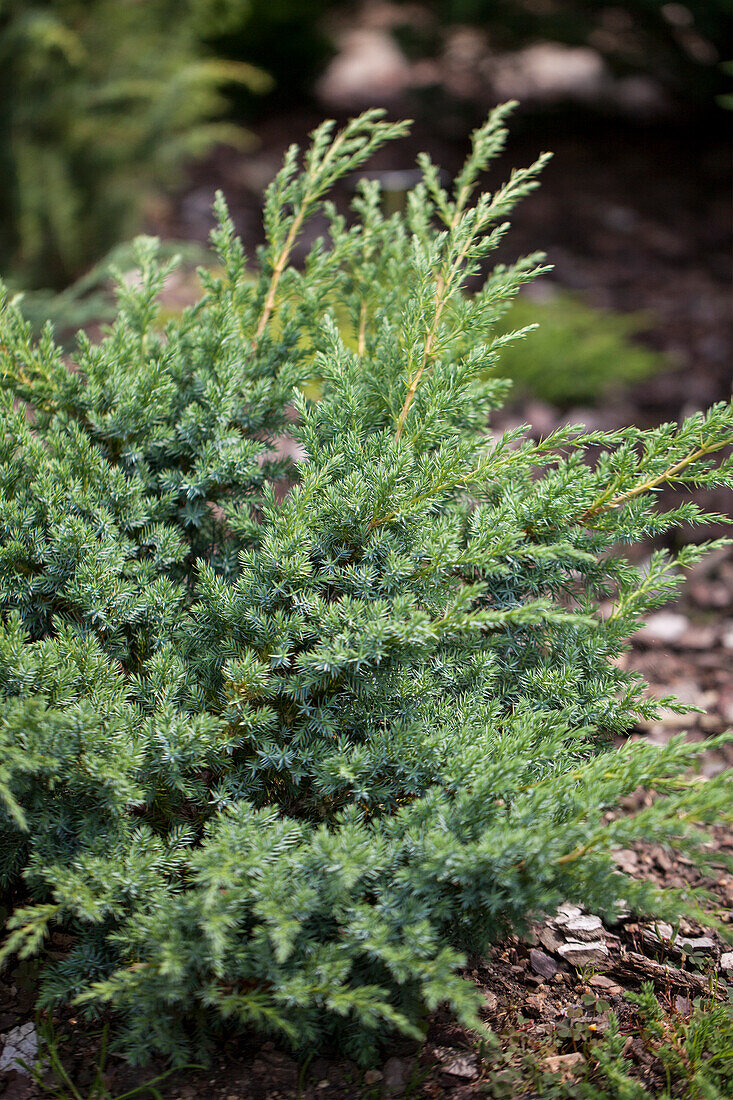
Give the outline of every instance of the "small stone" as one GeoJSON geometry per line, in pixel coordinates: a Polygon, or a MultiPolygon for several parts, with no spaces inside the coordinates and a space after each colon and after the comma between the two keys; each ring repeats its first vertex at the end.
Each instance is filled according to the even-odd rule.
{"type": "Polygon", "coordinates": [[[641,645],[652,646],[671,644],[679,640],[690,626],[688,618],[684,615],[668,611],[663,611],[649,617],[645,625],[634,634],[633,640],[641,645]]]}
{"type": "Polygon", "coordinates": [[[682,648],[704,651],[711,650],[715,645],[717,638],[717,633],[714,627],[692,625],[685,630],[679,639],[679,646],[682,648]]]}
{"type": "Polygon", "coordinates": [[[599,53],[587,46],[571,46],[547,41],[532,43],[514,51],[508,51],[496,56],[492,63],[492,82],[499,99],[539,100],[544,103],[571,100],[585,102],[599,97],[601,88],[606,91],[608,84],[608,70],[599,53]]]}
{"type": "Polygon", "coordinates": [[[442,1068],[443,1072],[452,1076],[467,1079],[472,1079],[478,1076],[479,1068],[479,1064],[477,1055],[468,1053],[469,1054],[463,1054],[445,1063],[442,1068]]]}
{"type": "Polygon", "coordinates": [[[723,631],[722,638],[722,644],[725,649],[733,650],[733,622],[727,624],[723,631]]]}
{"type": "Polygon", "coordinates": [[[561,936],[552,928],[548,926],[543,926],[538,933],[538,938],[543,947],[548,951],[552,952],[556,952],[563,942],[561,936]]]}
{"type": "Polygon", "coordinates": [[[568,920],[564,926],[564,932],[574,940],[591,941],[597,938],[599,933],[603,932],[603,923],[599,917],[592,915],[582,915],[568,920]]]}
{"type": "Polygon", "coordinates": [[[611,995],[617,996],[622,995],[624,991],[622,987],[616,983],[610,978],[605,975],[593,975],[589,981],[589,985],[596,989],[600,989],[611,995]]]}
{"type": "Polygon", "coordinates": [[[377,1070],[367,1070],[364,1075],[364,1081],[365,1085],[370,1086],[376,1084],[382,1080],[383,1074],[377,1070]]]}
{"type": "Polygon", "coordinates": [[[553,923],[559,926],[563,926],[570,920],[578,918],[582,916],[582,910],[577,906],[565,903],[559,907],[553,919],[553,923]]]}
{"type": "Polygon", "coordinates": [[[386,1095],[391,1096],[399,1096],[404,1092],[408,1084],[412,1071],[413,1063],[411,1059],[392,1057],[383,1066],[383,1088],[386,1095]]]}
{"type": "Polygon", "coordinates": [[[544,996],[537,994],[529,994],[525,999],[525,1006],[529,1013],[536,1018],[542,1017],[546,1002],[544,996]]]}
{"type": "Polygon", "coordinates": [[[717,948],[715,942],[708,937],[702,937],[690,938],[678,936],[675,941],[675,945],[682,949],[687,953],[694,953],[713,954],[717,952],[717,948]]]}
{"type": "Polygon", "coordinates": [[[638,868],[638,853],[631,849],[618,849],[614,854],[614,858],[617,865],[623,872],[629,875],[634,875],[638,868]]]}
{"type": "Polygon", "coordinates": [[[14,1071],[22,1075],[29,1076],[29,1071],[22,1063],[32,1066],[38,1056],[38,1039],[33,1022],[29,1021],[14,1028],[0,1037],[4,1042],[3,1048],[0,1054],[0,1073],[6,1073],[14,1071]]]}
{"type": "Polygon", "coordinates": [[[655,950],[664,950],[670,948],[673,934],[672,926],[665,922],[659,922],[651,928],[642,928],[641,933],[642,939],[645,945],[655,950]]]}
{"type": "Polygon", "coordinates": [[[498,997],[493,992],[485,991],[483,1005],[488,1012],[495,1012],[498,1007],[498,997]]]}
{"type": "Polygon", "coordinates": [[[331,1082],[327,1079],[322,1079],[324,1080],[319,1081],[316,1086],[317,1090],[324,1090],[330,1087],[331,1082]]]}
{"type": "Polygon", "coordinates": [[[729,971],[733,971],[733,951],[722,953],[720,960],[720,967],[724,970],[729,971]]]}
{"type": "Polygon", "coordinates": [[[538,438],[549,435],[557,426],[557,410],[542,401],[531,401],[527,403],[524,414],[533,431],[534,435],[538,438]]]}
{"type": "Polygon", "coordinates": [[[546,978],[550,978],[557,972],[558,967],[554,960],[544,952],[538,949],[531,949],[529,953],[530,966],[535,973],[546,978]]]}
{"type": "Polygon", "coordinates": [[[599,965],[608,961],[609,957],[608,948],[603,940],[589,942],[577,941],[569,941],[561,946],[558,950],[558,954],[569,963],[577,968],[591,965],[599,965]]]}
{"type": "Polygon", "coordinates": [[[580,1068],[585,1062],[584,1056],[578,1052],[563,1055],[549,1056],[545,1063],[548,1070],[552,1073],[560,1073],[564,1076],[571,1073],[575,1070],[580,1068]]]}
{"type": "Polygon", "coordinates": [[[690,597],[700,606],[706,608],[727,608],[730,603],[730,588],[726,581],[720,582],[707,582],[690,585],[690,597]]]}
{"type": "Polygon", "coordinates": [[[331,107],[335,106],[347,110],[356,110],[377,100],[381,103],[404,92],[411,82],[411,66],[386,28],[353,28],[340,37],[339,50],[320,79],[317,88],[317,95],[331,107]]]}

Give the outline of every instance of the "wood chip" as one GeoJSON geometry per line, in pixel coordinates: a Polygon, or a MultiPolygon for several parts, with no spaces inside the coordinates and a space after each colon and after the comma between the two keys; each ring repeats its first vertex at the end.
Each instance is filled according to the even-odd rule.
{"type": "Polygon", "coordinates": [[[584,1057],[581,1053],[577,1052],[564,1055],[551,1056],[547,1057],[545,1064],[548,1070],[552,1073],[560,1073],[564,1076],[581,1067],[586,1062],[584,1057]]]}
{"type": "MultiPolygon", "coordinates": [[[[628,980],[640,985],[643,981],[651,981],[657,986],[668,987],[685,992],[692,990],[700,994],[710,994],[709,980],[700,975],[655,962],[636,952],[623,952],[612,960],[607,971],[622,980],[628,980]]],[[[721,1000],[724,994],[719,989],[716,994],[721,1000]]]]}

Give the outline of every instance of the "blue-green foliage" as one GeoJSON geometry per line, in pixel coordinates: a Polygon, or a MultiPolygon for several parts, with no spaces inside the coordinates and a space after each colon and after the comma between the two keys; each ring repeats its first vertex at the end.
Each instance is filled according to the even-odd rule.
{"type": "Polygon", "coordinates": [[[686,777],[697,750],[680,742],[610,749],[609,738],[657,712],[640,679],[614,662],[641,616],[667,599],[700,546],[637,568],[616,548],[701,517],[690,502],[660,514],[654,491],[660,484],[711,485],[731,482],[731,461],[713,462],[731,436],[732,411],[722,404],[677,426],[604,435],[570,427],[536,444],[517,431],[496,440],[486,433],[487,417],[506,389],[486,374],[501,350],[492,329],[519,286],[543,269],[538,255],[492,272],[476,296],[460,293],[505,231],[504,216],[534,185],[542,160],[492,195],[473,196],[478,175],[505,141],[502,108],[474,135],[473,150],[450,195],[429,162],[404,214],[383,220],[376,184],[362,185],[349,226],[325,201],[331,184],[405,129],[368,112],[337,135],[330,123],[318,129],[301,170],[293,148],[265,200],[266,241],[253,279],[220,198],[216,201],[219,274],[203,273],[203,300],[160,331],[155,301],[165,276],[152,241],[139,243],[140,279],[120,286],[119,318],[97,346],[81,337],[71,365],[46,333],[37,344],[11,303],[3,306],[0,351],[4,386],[0,502],[2,882],[17,898],[6,953],[39,951],[50,925],[70,929],[75,945],[43,971],[43,1003],[70,997],[118,1009],[129,1054],[141,1060],[155,1049],[176,1060],[202,1050],[226,1021],[273,1030],[301,1045],[334,1037],[361,1059],[390,1028],[419,1036],[429,1010],[446,1001],[465,1022],[475,1021],[475,997],[459,973],[462,959],[536,912],[570,899],[607,912],[621,899],[662,914],[690,904],[617,873],[611,851],[642,836],[696,850],[699,824],[721,813],[729,796],[727,776],[696,784],[686,777]],[[290,265],[291,248],[307,218],[326,211],[330,241],[314,245],[302,272],[290,265]],[[604,810],[645,783],[661,796],[636,816],[607,821],[604,810]],[[355,351],[344,346],[333,319],[336,307],[354,322],[355,351]],[[298,384],[316,375],[324,379],[321,401],[307,402],[298,384]]]}

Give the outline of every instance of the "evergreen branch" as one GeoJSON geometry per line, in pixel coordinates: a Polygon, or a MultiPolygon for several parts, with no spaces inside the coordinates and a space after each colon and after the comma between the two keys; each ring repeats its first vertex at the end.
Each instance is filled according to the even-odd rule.
{"type": "Polygon", "coordinates": [[[287,187],[297,150],[295,146],[282,171],[268,190],[268,202],[277,196],[279,187],[283,189],[282,197],[293,204],[294,208],[289,218],[287,232],[273,264],[262,310],[256,326],[252,344],[254,349],[263,335],[275,307],[280,281],[289,264],[293,247],[306,220],[313,215],[324,195],[339,178],[358,167],[385,141],[402,136],[410,125],[406,122],[394,124],[379,121],[386,112],[373,108],[352,120],[334,137],[330,139],[333,123],[324,123],[314,132],[312,145],[306,156],[305,172],[287,187]]]}
{"type": "Polygon", "coordinates": [[[425,340],[421,362],[415,373],[408,381],[407,392],[398,418],[395,438],[399,442],[403,433],[405,421],[424,371],[428,363],[448,292],[448,282],[441,273],[437,277],[433,314],[433,321],[425,340]]]}
{"type": "Polygon", "coordinates": [[[666,483],[671,483],[677,480],[680,473],[697,460],[717,452],[733,443],[733,433],[723,438],[715,438],[691,451],[681,459],[672,464],[659,474],[644,480],[610,499],[604,499],[603,495],[592,505],[583,512],[577,522],[584,523],[600,514],[620,507],[629,501],[666,483]]]}
{"type": "Polygon", "coordinates": [[[262,311],[252,341],[252,348],[255,349],[266,328],[275,306],[278,286],[283,273],[288,265],[292,249],[308,212],[308,205],[312,200],[312,194],[306,191],[301,205],[291,223],[285,242],[274,266],[268,287],[262,311]]]}
{"type": "Polygon", "coordinates": [[[366,350],[366,337],[368,317],[368,309],[366,300],[363,300],[360,307],[358,332],[357,337],[357,354],[359,358],[363,358],[366,350]]]}

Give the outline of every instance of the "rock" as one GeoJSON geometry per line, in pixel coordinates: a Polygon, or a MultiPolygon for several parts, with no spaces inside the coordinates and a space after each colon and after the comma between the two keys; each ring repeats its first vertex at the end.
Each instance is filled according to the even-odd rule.
{"type": "Polygon", "coordinates": [[[382,1071],[374,1070],[369,1070],[365,1072],[363,1080],[365,1085],[370,1086],[379,1083],[383,1077],[382,1071]]]}
{"type": "Polygon", "coordinates": [[[718,704],[724,722],[727,723],[733,722],[733,691],[726,690],[720,693],[718,704]]]}
{"type": "Polygon", "coordinates": [[[35,1062],[38,1054],[38,1039],[33,1022],[30,1021],[14,1028],[0,1037],[4,1043],[0,1058],[0,1073],[15,1071],[24,1075],[29,1075],[29,1072],[22,1063],[26,1063],[30,1066],[35,1062]]]}
{"type": "Polygon", "coordinates": [[[578,918],[582,916],[582,909],[577,906],[569,904],[563,904],[558,909],[553,919],[554,925],[562,926],[566,924],[569,920],[578,918]]]}
{"type": "Polygon", "coordinates": [[[545,997],[538,994],[529,994],[525,999],[524,1006],[529,1014],[537,1019],[543,1015],[546,1005],[545,997]]]}
{"type": "Polygon", "coordinates": [[[718,949],[714,941],[708,937],[686,937],[679,934],[672,943],[673,930],[671,925],[664,922],[659,922],[652,929],[644,927],[641,931],[643,943],[654,949],[666,951],[675,955],[696,953],[709,954],[716,954],[718,949]]]}
{"type": "Polygon", "coordinates": [[[541,976],[549,979],[557,972],[558,967],[554,960],[544,952],[538,949],[530,949],[529,956],[530,966],[535,973],[541,976]]]}
{"type": "MultiPolygon", "coordinates": [[[[652,851],[654,861],[661,870],[666,873],[670,872],[674,870],[674,864],[672,860],[665,850],[660,846],[656,846],[652,851]]],[[[664,922],[658,922],[657,926],[660,930],[664,922]]],[[[671,934],[671,926],[670,928],[670,936],[671,934]]]]}
{"type": "Polygon", "coordinates": [[[544,926],[539,930],[538,935],[539,941],[546,950],[555,953],[562,944],[563,940],[556,930],[548,926],[544,926]]]}
{"type": "Polygon", "coordinates": [[[485,991],[483,1005],[488,1012],[495,1012],[498,1007],[498,999],[496,995],[489,991],[485,991]]]}
{"type": "Polygon", "coordinates": [[[658,646],[672,644],[680,640],[690,625],[688,618],[684,615],[669,611],[663,611],[650,616],[645,625],[633,635],[633,641],[645,646],[658,646]]]}
{"type": "Polygon", "coordinates": [[[527,404],[525,415],[534,435],[539,438],[549,435],[557,426],[557,412],[552,406],[540,401],[532,401],[527,404]]]}
{"type": "Polygon", "coordinates": [[[473,1079],[478,1076],[479,1070],[479,1061],[477,1055],[469,1053],[465,1053],[451,1059],[442,1065],[443,1072],[452,1076],[465,1079],[473,1079]]]}
{"type": "Polygon", "coordinates": [[[690,597],[700,606],[706,608],[727,608],[730,603],[730,588],[725,582],[704,582],[690,585],[690,597]]]}
{"type": "Polygon", "coordinates": [[[624,991],[623,988],[605,975],[593,975],[589,980],[589,985],[595,988],[600,989],[609,995],[616,996],[622,995],[624,991]]]}
{"type": "Polygon", "coordinates": [[[733,650],[733,622],[728,622],[724,628],[722,635],[722,643],[723,647],[729,650],[733,650]]]}
{"type": "Polygon", "coordinates": [[[733,951],[722,953],[720,960],[720,968],[727,971],[733,971],[733,951]]]}
{"type": "Polygon", "coordinates": [[[599,933],[603,932],[603,923],[599,917],[592,915],[583,915],[569,919],[563,929],[564,933],[574,940],[591,941],[598,938],[599,933]]]}
{"type": "Polygon", "coordinates": [[[621,924],[628,921],[631,916],[631,911],[623,899],[619,899],[615,912],[608,921],[609,924],[616,925],[621,924]]]}
{"type": "Polygon", "coordinates": [[[317,85],[317,94],[326,104],[346,109],[360,109],[367,104],[388,102],[403,92],[412,82],[411,66],[391,34],[383,28],[357,28],[343,35],[340,44],[340,51],[327,68],[317,85]]]}
{"type": "Polygon", "coordinates": [[[413,1059],[390,1057],[383,1067],[383,1075],[382,1084],[385,1095],[390,1096],[399,1096],[404,1093],[412,1075],[413,1059]]]}
{"type": "Polygon", "coordinates": [[[679,640],[679,645],[683,648],[704,651],[712,649],[717,641],[717,633],[714,627],[692,625],[684,631],[679,640]]]}
{"type": "Polygon", "coordinates": [[[601,965],[609,961],[609,952],[604,940],[599,940],[587,942],[570,940],[558,948],[558,954],[566,961],[576,967],[581,967],[593,965],[601,965]]]}
{"type": "Polygon", "coordinates": [[[640,117],[649,118],[654,118],[666,111],[668,104],[664,90],[660,84],[647,76],[639,75],[630,75],[615,79],[613,89],[614,97],[620,108],[633,116],[637,121],[640,117]]]}
{"type": "Polygon", "coordinates": [[[595,99],[608,84],[608,73],[604,60],[598,52],[587,46],[570,46],[549,42],[537,42],[515,52],[501,54],[493,58],[489,74],[499,99],[511,99],[551,101],[561,101],[566,99],[586,101],[595,99]]]}
{"type": "Polygon", "coordinates": [[[659,921],[651,928],[641,928],[642,938],[655,946],[660,946],[672,943],[673,929],[671,925],[666,922],[659,921]]]}
{"type": "Polygon", "coordinates": [[[564,1076],[571,1073],[585,1064],[585,1058],[580,1052],[570,1053],[571,1054],[550,1056],[546,1058],[545,1063],[548,1070],[552,1073],[560,1073],[564,1076]]]}
{"type": "Polygon", "coordinates": [[[614,854],[615,861],[620,870],[629,875],[634,875],[638,869],[638,853],[631,849],[618,849],[614,854]]]}
{"type": "Polygon", "coordinates": [[[717,953],[717,948],[715,942],[708,937],[701,937],[689,938],[678,935],[675,941],[675,946],[681,949],[687,954],[693,953],[712,954],[717,953]]]}

